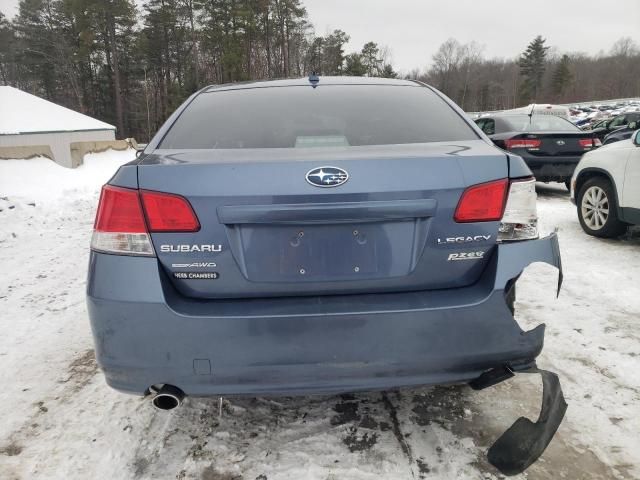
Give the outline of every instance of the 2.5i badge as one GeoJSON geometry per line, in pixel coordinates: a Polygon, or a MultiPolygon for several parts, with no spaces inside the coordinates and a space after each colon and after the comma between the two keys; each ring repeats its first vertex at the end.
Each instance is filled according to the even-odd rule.
{"type": "Polygon", "coordinates": [[[479,251],[475,252],[464,252],[452,253],[448,255],[447,261],[455,261],[472,260],[476,260],[484,258],[484,251],[479,251]]]}
{"type": "Polygon", "coordinates": [[[191,280],[217,280],[220,276],[218,272],[174,272],[173,274],[174,278],[180,279],[191,280]]]}

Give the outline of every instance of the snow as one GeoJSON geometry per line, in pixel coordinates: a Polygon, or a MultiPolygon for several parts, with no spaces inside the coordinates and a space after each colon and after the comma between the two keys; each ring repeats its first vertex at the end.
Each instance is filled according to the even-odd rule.
{"type": "Polygon", "coordinates": [[[10,86],[0,86],[0,134],[10,134],[88,130],[115,130],[114,126],[35,96],[10,86]]]}
{"type": "MultiPolygon", "coordinates": [[[[132,152],[90,156],[82,168],[73,171],[32,159],[0,164],[0,196],[8,198],[0,206],[0,388],[0,479],[170,478],[185,479],[404,479],[408,478],[491,479],[503,478],[485,459],[486,448],[520,415],[537,418],[541,390],[537,376],[523,375],[479,393],[461,385],[352,395],[291,398],[225,398],[222,416],[218,416],[218,399],[186,399],[184,406],[171,412],[156,412],[147,399],[120,394],[107,387],[95,363],[84,297],[89,242],[100,184],[110,177],[117,165],[133,158],[132,152]]],[[[539,185],[539,211],[543,228],[548,232],[558,225],[565,276],[561,297],[555,299],[556,271],[544,263],[529,266],[518,284],[517,319],[525,329],[546,321],[547,335],[539,366],[559,373],[569,407],[564,423],[542,459],[517,479],[619,479],[640,477],[640,333],[640,232],[636,229],[620,240],[599,240],[583,234],[564,187],[539,185]]]]}
{"type": "Polygon", "coordinates": [[[95,191],[110,179],[119,166],[135,158],[135,153],[132,148],[124,151],[109,150],[99,153],[92,153],[85,155],[82,165],[74,169],[64,167],[45,157],[37,157],[27,160],[0,160],[0,197],[7,197],[16,201],[27,202],[44,202],[49,203],[67,196],[79,198],[88,198],[95,191]]]}

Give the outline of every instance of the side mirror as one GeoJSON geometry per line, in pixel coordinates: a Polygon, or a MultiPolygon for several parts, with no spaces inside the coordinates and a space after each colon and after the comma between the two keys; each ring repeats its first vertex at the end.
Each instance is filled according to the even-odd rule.
{"type": "Polygon", "coordinates": [[[640,147],[640,130],[638,130],[634,132],[632,136],[632,141],[634,145],[640,147]]]}

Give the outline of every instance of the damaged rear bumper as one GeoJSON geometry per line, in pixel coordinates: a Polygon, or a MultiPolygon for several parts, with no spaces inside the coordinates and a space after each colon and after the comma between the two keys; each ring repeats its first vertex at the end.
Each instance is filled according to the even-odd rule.
{"type": "Polygon", "coordinates": [[[522,473],[541,456],[551,441],[562,421],[566,412],[567,406],[560,384],[558,376],[554,373],[533,367],[521,373],[540,374],[543,386],[542,403],[538,419],[535,423],[524,417],[518,418],[511,427],[500,436],[490,448],[487,454],[488,461],[502,473],[510,476],[522,473]]]}
{"type": "Polygon", "coordinates": [[[469,382],[491,369],[507,365],[514,371],[531,369],[543,346],[544,324],[525,333],[513,318],[505,300],[505,286],[533,262],[546,262],[561,270],[557,236],[553,234],[543,239],[496,246],[489,265],[478,282],[470,287],[433,291],[295,298],[199,301],[187,299],[175,291],[154,258],[123,257],[92,252],[88,291],[88,305],[98,361],[111,387],[130,393],[143,394],[152,384],[174,384],[190,396],[334,393],[412,386],[469,382]]]}

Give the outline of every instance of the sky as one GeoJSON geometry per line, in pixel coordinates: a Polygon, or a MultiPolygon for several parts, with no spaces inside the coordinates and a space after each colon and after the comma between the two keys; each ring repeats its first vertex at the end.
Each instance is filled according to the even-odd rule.
{"type": "MultiPolygon", "coordinates": [[[[640,0],[617,0],[613,2],[597,0],[440,0],[436,2],[429,0],[302,0],[319,36],[339,28],[351,36],[346,52],[358,50],[369,40],[390,48],[394,67],[404,73],[415,68],[423,69],[430,64],[432,56],[444,41],[452,37],[463,43],[475,41],[484,47],[484,57],[516,57],[537,34],[547,38],[547,44],[556,47],[561,53],[582,52],[592,54],[608,51],[616,40],[623,36],[630,36],[640,45],[640,0]]],[[[17,10],[18,0],[0,0],[0,11],[11,17],[17,10]]]]}

